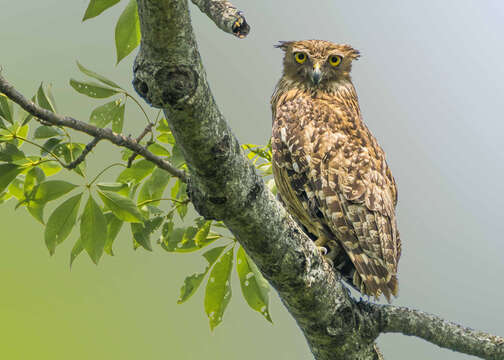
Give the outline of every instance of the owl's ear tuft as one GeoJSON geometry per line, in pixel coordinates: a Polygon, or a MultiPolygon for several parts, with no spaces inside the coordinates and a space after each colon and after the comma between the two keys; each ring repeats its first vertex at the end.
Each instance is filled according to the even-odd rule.
{"type": "Polygon", "coordinates": [[[361,55],[359,50],[355,49],[349,45],[343,45],[344,49],[342,50],[346,53],[345,55],[353,60],[357,60],[359,59],[361,55]]]}
{"type": "Polygon", "coordinates": [[[292,41],[278,41],[280,42],[276,45],[274,45],[275,48],[279,48],[284,51],[287,51],[288,47],[292,44],[292,41]]]}

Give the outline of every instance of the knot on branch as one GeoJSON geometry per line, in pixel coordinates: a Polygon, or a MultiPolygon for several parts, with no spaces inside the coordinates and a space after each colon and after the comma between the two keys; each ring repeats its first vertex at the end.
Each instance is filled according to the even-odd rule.
{"type": "Polygon", "coordinates": [[[159,62],[155,63],[140,60],[137,58],[134,68],[134,76],[133,85],[138,94],[148,103],[152,106],[158,108],[165,108],[169,107],[178,108],[184,108],[184,103],[192,98],[198,86],[198,81],[199,77],[197,73],[192,67],[185,65],[176,65],[159,62]]]}
{"type": "Polygon", "coordinates": [[[258,178],[248,187],[242,188],[243,196],[241,201],[229,196],[229,194],[221,191],[217,188],[209,188],[204,186],[205,180],[194,174],[190,179],[187,186],[187,193],[196,210],[207,220],[225,220],[236,215],[238,213],[242,213],[247,208],[252,206],[252,202],[256,200],[264,190],[263,182],[258,178]]]}

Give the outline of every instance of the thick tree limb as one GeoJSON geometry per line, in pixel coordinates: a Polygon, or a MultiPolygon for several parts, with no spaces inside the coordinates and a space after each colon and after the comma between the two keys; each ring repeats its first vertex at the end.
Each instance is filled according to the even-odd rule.
{"type": "MultiPolygon", "coordinates": [[[[191,176],[189,187],[191,199],[199,213],[207,218],[223,220],[275,289],[305,335],[316,360],[351,359],[376,359],[380,357],[373,344],[380,332],[418,329],[417,335],[422,337],[421,327],[403,328],[393,324],[401,320],[385,310],[371,311],[372,307],[353,301],[334,273],[316,250],[311,240],[306,237],[268,190],[243,155],[237,140],[227,125],[214,100],[208,85],[192,29],[187,0],[137,0],[142,33],[141,48],[135,62],[133,83],[138,93],[151,105],[164,110],[175,138],[185,157],[191,176]]],[[[203,5],[203,10],[214,20],[219,17],[203,5]]],[[[438,341],[450,349],[453,343],[438,341]]],[[[502,358],[497,351],[490,358],[502,358]]],[[[455,347],[459,351],[469,351],[463,347],[455,347]]],[[[434,342],[435,338],[423,337],[434,342]]],[[[210,3],[193,1],[197,4],[210,3]]],[[[224,30],[229,32],[228,25],[224,30]]]]}
{"type": "Polygon", "coordinates": [[[134,65],[134,85],[138,93],[154,106],[163,109],[177,143],[181,148],[190,172],[189,190],[191,199],[198,212],[207,218],[223,220],[280,295],[282,300],[293,315],[306,336],[312,351],[318,360],[340,359],[378,359],[373,344],[378,334],[370,319],[362,316],[357,306],[349,297],[346,289],[337,278],[307,236],[303,233],[270,192],[243,154],[237,140],[219,111],[211,93],[196,45],[186,0],[139,0],[138,5],[142,36],[141,48],[134,65]]]}
{"type": "Polygon", "coordinates": [[[82,132],[94,137],[93,143],[103,139],[107,140],[121,147],[125,147],[139,154],[159,167],[165,170],[172,175],[180,178],[184,181],[187,181],[187,177],[184,171],[176,168],[164,159],[153,154],[134,140],[121,134],[114,133],[111,129],[104,128],[100,128],[67,116],[62,116],[42,108],[30,100],[25,97],[20,93],[0,74],[0,92],[4,93],[9,98],[20,106],[29,113],[51,125],[61,126],[73,129],[77,131],[82,132]]]}

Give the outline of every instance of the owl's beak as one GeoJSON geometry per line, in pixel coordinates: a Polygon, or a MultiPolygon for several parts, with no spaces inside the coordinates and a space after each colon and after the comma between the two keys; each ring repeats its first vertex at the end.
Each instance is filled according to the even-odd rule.
{"type": "Polygon", "coordinates": [[[315,85],[318,85],[320,82],[322,75],[320,69],[320,65],[321,64],[317,63],[313,65],[312,80],[315,85]]]}

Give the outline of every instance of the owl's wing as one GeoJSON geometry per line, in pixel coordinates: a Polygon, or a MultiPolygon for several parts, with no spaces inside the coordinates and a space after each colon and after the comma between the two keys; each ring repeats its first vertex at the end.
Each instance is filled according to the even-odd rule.
{"type": "Polygon", "coordinates": [[[394,192],[386,189],[390,182],[386,179],[374,168],[372,156],[367,149],[352,141],[350,135],[340,131],[341,120],[334,117],[348,115],[334,112],[330,107],[314,108],[312,103],[306,98],[297,98],[276,109],[276,116],[274,128],[274,138],[278,143],[276,147],[282,150],[280,159],[274,159],[296,176],[283,176],[288,178],[285,183],[295,189],[295,196],[302,192],[305,199],[295,198],[304,207],[297,212],[310,210],[310,204],[314,204],[323,216],[328,226],[339,240],[357,269],[359,277],[354,277],[354,282],[364,293],[377,296],[382,291],[389,300],[391,294],[397,294],[397,281],[395,275],[397,267],[397,240],[394,213],[394,192]],[[296,184],[295,177],[303,179],[296,184]]]}

